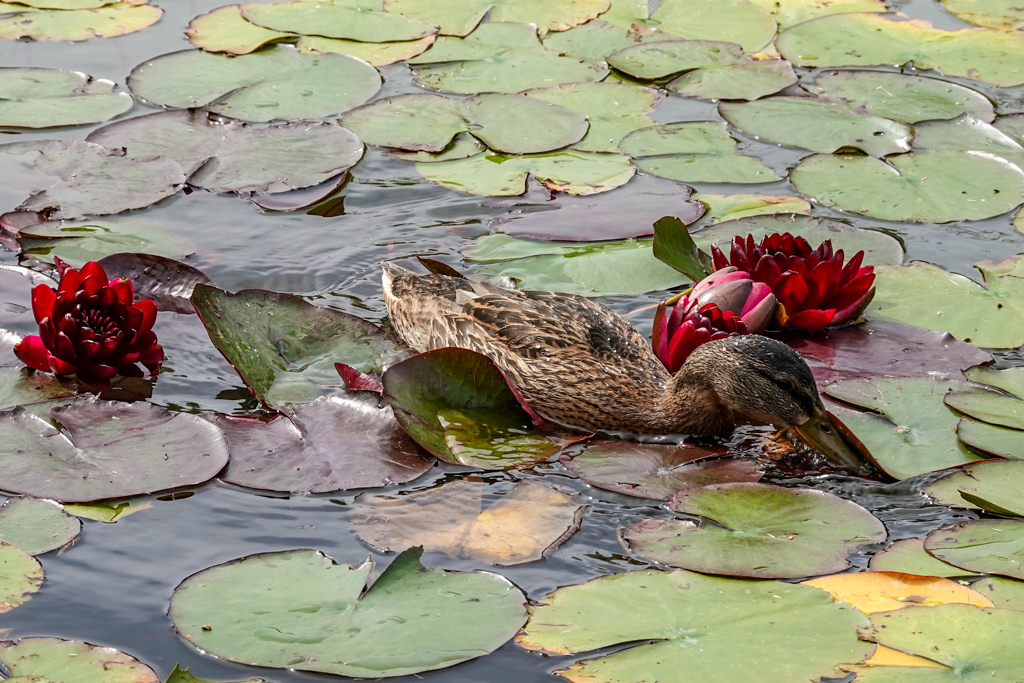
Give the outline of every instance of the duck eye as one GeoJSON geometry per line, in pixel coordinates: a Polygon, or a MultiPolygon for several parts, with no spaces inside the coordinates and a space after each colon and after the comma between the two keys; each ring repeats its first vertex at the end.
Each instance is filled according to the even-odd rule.
{"type": "Polygon", "coordinates": [[[794,388],[791,381],[783,378],[775,380],[776,385],[784,392],[791,392],[794,388]]]}
{"type": "Polygon", "coordinates": [[[832,433],[832,429],[829,425],[822,423],[819,426],[820,431],[823,433],[827,434],[831,434],[832,433]]]}

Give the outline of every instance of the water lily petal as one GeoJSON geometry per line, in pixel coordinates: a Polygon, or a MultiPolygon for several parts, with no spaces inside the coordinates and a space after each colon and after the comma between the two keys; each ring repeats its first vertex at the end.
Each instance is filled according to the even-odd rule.
{"type": "Polygon", "coordinates": [[[36,322],[40,323],[46,318],[51,316],[56,299],[56,292],[50,287],[44,284],[40,284],[33,288],[31,297],[33,312],[36,322]]]}
{"type": "Polygon", "coordinates": [[[792,328],[805,330],[811,332],[819,331],[831,323],[835,314],[835,309],[821,310],[810,309],[801,311],[790,316],[788,326],[792,328]]]}
{"type": "Polygon", "coordinates": [[[49,359],[50,355],[40,337],[35,335],[31,335],[24,338],[14,347],[14,351],[18,358],[31,367],[37,370],[46,371],[50,371],[50,366],[49,359]]]}

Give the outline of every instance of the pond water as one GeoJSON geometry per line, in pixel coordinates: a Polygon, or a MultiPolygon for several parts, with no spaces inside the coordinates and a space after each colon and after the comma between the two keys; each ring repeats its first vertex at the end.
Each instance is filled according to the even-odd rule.
{"type": "MultiPolygon", "coordinates": [[[[89,521],[73,547],[41,557],[47,575],[42,590],[24,605],[0,617],[0,626],[9,637],[56,636],[111,646],[133,655],[165,676],[177,662],[203,677],[226,681],[259,676],[279,683],[336,679],[331,676],[240,666],[199,653],[176,634],[166,613],[174,586],[197,571],[247,554],[294,548],[318,548],[340,563],[354,564],[372,555],[381,568],[393,556],[375,552],[355,538],[346,511],[357,492],[285,497],[264,495],[217,482],[198,488],[191,497],[156,502],[153,507],[110,524],[89,521]]],[[[298,294],[317,304],[352,313],[378,323],[384,321],[379,262],[418,254],[439,259],[473,274],[475,266],[460,259],[467,240],[491,232],[487,220],[508,214],[510,207],[487,205],[484,198],[456,193],[422,179],[411,166],[370,148],[330,207],[329,215],[266,212],[236,197],[198,191],[177,196],[145,211],[145,216],[167,224],[196,243],[195,254],[186,259],[227,290],[255,287],[298,294]]],[[[581,530],[543,561],[499,570],[534,600],[560,586],[650,565],[627,552],[617,538],[620,530],[644,518],[673,516],[656,502],[626,497],[588,487],[555,463],[520,471],[473,475],[493,484],[489,498],[496,499],[521,478],[539,478],[583,493],[589,505],[581,530]]],[[[0,64],[73,69],[123,84],[131,68],[149,58],[190,47],[183,33],[191,18],[222,5],[224,0],[163,0],[164,16],[156,26],[122,37],[76,44],[0,41],[0,64]]],[[[257,407],[252,395],[212,344],[198,319],[163,313],[156,328],[168,358],[150,400],[171,410],[245,412],[257,407]]],[[[839,218],[856,226],[881,228],[901,238],[907,249],[906,262],[919,258],[979,280],[972,263],[1024,251],[1024,238],[1011,227],[1010,216],[944,225],[893,223],[857,217],[815,205],[811,215],[839,218]]],[[[775,468],[763,481],[826,490],[861,504],[885,523],[890,541],[920,536],[943,524],[977,515],[931,503],[920,494],[921,479],[887,485],[827,471],[796,477],[775,468]]],[[[509,643],[487,657],[409,679],[458,683],[560,681],[549,672],[570,663],[574,658],[540,656],[509,643]]],[[[718,118],[714,104],[676,97],[663,99],[653,116],[659,122],[718,118]]],[[[776,170],[791,166],[806,153],[740,137],[744,151],[755,154],[776,170]]],[[[890,7],[947,28],[967,27],[930,0],[890,3],[890,7]]],[[[950,79],[990,95],[1002,114],[1022,110],[1022,89],[998,89],[973,81],[950,79]]],[[[378,97],[418,91],[406,65],[383,67],[384,88],[378,97]]],[[[2,141],[56,137],[83,140],[97,125],[35,132],[7,132],[2,141]]],[[[795,194],[787,180],[746,189],[733,185],[697,185],[699,192],[795,194]]],[[[422,490],[466,470],[441,464],[414,482],[384,491],[422,490]]],[[[665,291],[638,296],[604,298],[601,302],[624,314],[665,298],[665,291]]],[[[427,552],[423,564],[459,570],[494,569],[488,564],[427,552]]],[[[1016,350],[996,353],[1000,365],[1022,365],[1024,361],[1016,350]]],[[[859,569],[880,546],[864,546],[852,558],[859,569]]],[[[631,319],[645,334],[650,332],[649,313],[631,319]]],[[[18,254],[0,251],[0,264],[18,264],[18,254]]],[[[736,445],[760,431],[748,428],[733,438],[736,445]]],[[[130,115],[144,115],[154,110],[137,103],[130,115]]],[[[614,191],[602,199],[614,206],[614,191]]]]}

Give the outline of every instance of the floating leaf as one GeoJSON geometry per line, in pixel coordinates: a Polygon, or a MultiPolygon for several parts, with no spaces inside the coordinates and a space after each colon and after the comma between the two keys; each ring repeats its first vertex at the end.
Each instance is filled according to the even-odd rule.
{"type": "Polygon", "coordinates": [[[654,125],[655,121],[649,117],[659,96],[656,90],[632,85],[613,83],[574,83],[525,91],[525,95],[561,106],[585,115],[589,124],[589,129],[583,139],[572,144],[573,149],[594,152],[617,152],[622,138],[632,131],[654,125]]]}
{"type": "Polygon", "coordinates": [[[692,121],[642,129],[625,136],[619,147],[632,157],[641,170],[659,176],[683,182],[711,182],[752,183],[773,182],[781,178],[756,158],[741,155],[735,140],[730,137],[725,122],[692,121]]]}
{"type": "Polygon", "coordinates": [[[946,80],[879,71],[842,70],[821,72],[816,76],[813,84],[802,87],[821,98],[846,106],[856,112],[908,123],[940,119],[953,119],[965,113],[984,121],[991,122],[995,116],[992,102],[981,93],[946,80]]]}
{"type": "MultiPolygon", "coordinates": [[[[192,675],[189,668],[181,669],[180,665],[176,664],[174,669],[168,676],[164,683],[214,683],[214,682],[198,678],[192,675]]],[[[253,678],[241,683],[267,683],[262,679],[257,679],[253,678]]]]}
{"type": "Polygon", "coordinates": [[[208,285],[197,284],[193,290],[192,301],[214,344],[234,367],[257,398],[271,407],[311,402],[323,393],[320,387],[341,387],[341,381],[334,368],[334,362],[343,362],[361,371],[378,373],[401,356],[397,347],[380,328],[362,319],[336,310],[315,306],[296,296],[256,289],[245,289],[233,294],[208,285]]]}
{"type": "Polygon", "coordinates": [[[301,1],[264,4],[251,4],[241,5],[241,16],[251,23],[264,28],[282,32],[374,43],[417,40],[436,33],[438,29],[434,25],[398,14],[375,10],[368,7],[353,7],[338,3],[317,3],[301,1]]]}
{"type": "Polygon", "coordinates": [[[867,448],[878,465],[889,475],[901,479],[967,463],[981,458],[957,440],[954,429],[960,417],[941,402],[947,390],[965,387],[964,382],[936,380],[928,377],[868,377],[835,381],[826,386],[824,391],[828,396],[875,412],[860,412],[841,407],[830,408],[867,448]]]}
{"type": "Polygon", "coordinates": [[[370,559],[358,567],[347,567],[314,550],[294,550],[253,555],[204,570],[186,579],[175,589],[169,612],[176,629],[193,645],[214,656],[250,665],[324,672],[355,677],[399,676],[447,667],[489,653],[508,641],[526,620],[525,596],[510,582],[497,574],[482,572],[454,572],[423,568],[418,561],[422,549],[410,549],[398,556],[367,590],[363,588],[374,566],[370,559]]]}
{"type": "Polygon", "coordinates": [[[515,156],[487,152],[462,159],[417,164],[417,169],[424,178],[454,190],[483,196],[510,196],[522,194],[526,191],[527,178],[532,175],[551,189],[578,195],[588,195],[609,191],[628,182],[636,170],[626,155],[594,153],[568,150],[544,154],[515,156]]]}
{"type": "Polygon", "coordinates": [[[186,33],[191,44],[208,52],[221,53],[228,53],[236,55],[248,54],[271,42],[292,38],[293,34],[266,29],[249,22],[241,14],[241,4],[223,6],[193,18],[189,24],[186,33]]]}
{"type": "Polygon", "coordinates": [[[615,8],[601,17],[606,21],[629,29],[633,24],[653,28],[691,40],[728,41],[739,44],[745,51],[754,52],[768,44],[775,36],[776,22],[768,11],[747,0],[671,0],[663,3],[649,16],[647,3],[636,2],[632,8],[621,2],[622,9],[615,8]]]}
{"type": "Polygon", "coordinates": [[[494,502],[487,483],[456,480],[442,486],[401,496],[363,493],[350,506],[350,520],[357,535],[366,543],[379,550],[387,552],[420,544],[427,550],[443,552],[453,557],[467,557],[502,566],[516,565],[539,560],[566,540],[579,528],[585,506],[576,497],[532,480],[521,481],[494,502]]]}
{"type": "Polygon", "coordinates": [[[740,131],[762,140],[792,147],[799,147],[818,152],[828,153],[848,148],[854,148],[872,156],[880,157],[910,151],[913,130],[907,125],[875,116],[861,115],[839,104],[803,97],[776,97],[748,103],[720,103],[719,110],[724,119],[740,131]]]}
{"type": "Polygon", "coordinates": [[[641,42],[676,39],[670,34],[642,29],[635,29],[631,26],[616,26],[602,20],[609,15],[607,13],[600,18],[564,31],[548,33],[541,37],[542,42],[549,50],[590,63],[604,63],[608,55],[641,42]]]}
{"type": "Polygon", "coordinates": [[[484,92],[500,92],[513,93],[532,88],[547,87],[565,83],[599,81],[607,75],[608,67],[604,64],[589,63],[546,49],[537,38],[535,26],[528,24],[501,23],[488,23],[482,25],[465,38],[441,37],[424,53],[407,61],[412,65],[416,83],[432,89],[463,94],[472,94],[484,92]]]}
{"type": "Polygon", "coordinates": [[[489,14],[489,22],[515,22],[536,24],[541,33],[549,31],[562,31],[595,18],[610,7],[608,0],[570,0],[556,4],[549,3],[542,0],[463,0],[457,4],[443,0],[385,0],[384,5],[386,10],[422,20],[439,26],[443,35],[465,36],[475,29],[485,14],[489,14]]]}
{"type": "Polygon", "coordinates": [[[961,468],[926,487],[924,492],[939,502],[952,507],[964,507],[981,508],[992,513],[1009,516],[1024,517],[1024,508],[1019,495],[1024,479],[1024,460],[995,460],[970,464],[961,468]]]}
{"type": "Polygon", "coordinates": [[[924,549],[924,538],[911,538],[898,541],[872,556],[869,565],[871,571],[883,571],[924,576],[958,577],[975,575],[974,573],[953,566],[939,560],[928,554],[924,549]]]}
{"type": "Polygon", "coordinates": [[[380,89],[381,81],[377,70],[359,59],[339,54],[309,55],[300,53],[290,46],[277,45],[261,51],[236,57],[209,53],[199,50],[189,50],[162,55],[135,67],[128,79],[128,86],[136,96],[156,105],[178,108],[205,107],[208,111],[244,121],[261,122],[323,118],[339,114],[367,102],[380,89]]]}
{"type": "Polygon", "coordinates": [[[153,494],[148,496],[137,496],[120,499],[111,499],[84,504],[69,504],[64,506],[65,511],[80,518],[93,520],[108,524],[115,523],[121,519],[138,512],[151,508],[158,497],[153,494]]]}
{"type": "Polygon", "coordinates": [[[684,274],[694,282],[699,282],[712,271],[710,258],[708,254],[698,249],[685,224],[676,217],[667,216],[654,223],[655,231],[652,248],[656,258],[684,274]]]}
{"type": "Polygon", "coordinates": [[[682,520],[648,519],[633,525],[622,534],[630,550],[644,557],[661,563],[707,573],[763,578],[794,578],[838,572],[849,566],[848,554],[859,545],[882,542],[887,535],[883,524],[860,506],[822,491],[793,489],[756,483],[731,483],[685,489],[677,494],[668,505],[669,509],[706,518],[716,524],[698,524],[682,520]]]}
{"type": "Polygon", "coordinates": [[[780,91],[796,83],[797,79],[790,62],[779,59],[749,59],[728,67],[717,69],[698,69],[684,74],[665,86],[668,90],[687,97],[694,97],[713,101],[730,99],[743,100],[754,100],[780,91]]]}
{"type": "Polygon", "coordinates": [[[1020,430],[1007,428],[989,424],[965,417],[958,423],[956,430],[958,438],[967,445],[990,454],[1005,458],[1024,459],[1024,441],[1020,430]]]}
{"type": "Polygon", "coordinates": [[[915,151],[944,152],[985,152],[1002,158],[1021,168],[1024,164],[1024,147],[1011,137],[993,126],[967,115],[963,115],[955,119],[947,121],[927,121],[917,125],[914,146],[915,151]]]}
{"type": "Polygon", "coordinates": [[[312,54],[337,53],[349,55],[363,60],[375,67],[379,67],[407,60],[421,54],[435,42],[435,35],[416,40],[380,43],[371,43],[314,36],[303,36],[298,41],[297,48],[300,52],[312,54]]]}
{"type": "Polygon", "coordinates": [[[986,367],[973,368],[964,374],[969,380],[999,388],[1007,393],[997,392],[978,387],[971,387],[947,395],[945,401],[947,405],[970,416],[988,423],[1020,430],[1024,428],[1024,401],[1019,397],[1024,396],[1024,368],[1009,368],[1002,370],[986,367]]]}
{"type": "Polygon", "coordinates": [[[864,156],[813,155],[802,160],[791,173],[791,181],[798,191],[824,205],[884,220],[941,223],[963,220],[978,220],[1002,214],[1024,202],[1024,171],[1004,159],[982,152],[955,152],[928,152],[896,155],[884,161],[864,156]]]}
{"type": "MultiPolygon", "coordinates": [[[[1017,114],[1015,115],[1001,116],[994,122],[994,126],[1017,141],[1024,143],[1024,114],[1017,114]]],[[[976,115],[977,118],[984,118],[979,116],[976,115]]]]}
{"type": "Polygon", "coordinates": [[[588,125],[585,117],[567,108],[521,95],[487,93],[464,99],[457,99],[429,94],[400,95],[377,101],[348,113],[342,121],[364,141],[371,144],[417,151],[442,152],[459,133],[469,132],[493,150],[513,154],[540,153],[564,147],[580,140],[587,133],[588,125]]]}
{"type": "Polygon", "coordinates": [[[17,210],[46,212],[51,218],[77,218],[89,215],[111,214],[147,206],[176,193],[184,178],[181,167],[172,160],[163,158],[140,160],[126,157],[123,151],[108,150],[96,144],[74,140],[36,140],[0,145],[0,189],[30,195],[17,210]]]}
{"type": "Polygon", "coordinates": [[[589,485],[627,495],[668,501],[678,492],[688,488],[725,483],[759,481],[763,473],[760,464],[754,459],[720,458],[721,450],[689,445],[682,446],[649,444],[615,440],[599,440],[586,444],[581,451],[570,457],[562,457],[562,464],[589,485]]]}
{"type": "Polygon", "coordinates": [[[38,41],[79,41],[120,36],[138,31],[155,24],[163,14],[163,9],[147,4],[134,4],[130,2],[120,2],[95,9],[69,11],[57,10],[38,10],[6,16],[0,16],[0,38],[13,39],[27,38],[38,41]]]}
{"type": "Polygon", "coordinates": [[[862,13],[826,16],[792,27],[782,32],[775,43],[783,57],[800,66],[826,67],[839,66],[900,65],[912,61],[919,70],[934,69],[945,75],[981,80],[1004,88],[1024,84],[1024,71],[1017,66],[1024,57],[1024,35],[985,29],[966,29],[947,31],[935,28],[927,21],[897,21],[875,14],[862,13]]]}
{"type": "Polygon", "coordinates": [[[16,642],[10,641],[0,642],[0,660],[14,678],[20,681],[22,676],[27,683],[37,679],[44,681],[74,681],[78,683],[159,683],[159,679],[151,669],[134,658],[113,648],[97,646],[81,641],[42,637],[30,637],[16,642]]]}
{"type": "Polygon", "coordinates": [[[985,596],[993,602],[996,607],[1024,611],[1024,582],[1002,577],[987,577],[974,582],[970,587],[985,596]]]}
{"type": "Polygon", "coordinates": [[[32,555],[38,555],[63,547],[75,539],[81,531],[81,521],[67,514],[60,505],[48,500],[21,497],[23,498],[9,498],[0,508],[0,541],[17,547],[32,555]]]}
{"type": "MultiPolygon", "coordinates": [[[[7,367],[0,367],[0,410],[9,410],[19,406],[30,406],[51,401],[73,397],[78,393],[75,382],[62,382],[52,374],[36,372],[26,367],[20,359],[11,358],[7,367]]],[[[13,342],[9,348],[13,349],[13,342]]]]}
{"type": "Polygon", "coordinates": [[[2,413],[0,440],[6,447],[0,454],[0,489],[67,502],[84,502],[147,493],[200,483],[212,478],[227,463],[227,445],[220,430],[194,415],[169,412],[152,404],[140,403],[131,404],[95,399],[52,409],[49,414],[63,425],[64,431],[55,429],[51,424],[19,407],[2,413]]]}
{"type": "Polygon", "coordinates": [[[867,614],[898,609],[909,606],[932,606],[952,603],[973,605],[979,607],[993,607],[992,602],[979,593],[950,579],[929,576],[922,576],[883,571],[871,571],[840,574],[807,580],[801,583],[825,590],[835,598],[853,606],[867,614]]]}
{"type": "Polygon", "coordinates": [[[941,0],[946,9],[951,13],[967,22],[996,29],[1018,29],[1024,27],[1024,10],[1017,0],[941,0]]]}
{"type": "Polygon", "coordinates": [[[856,627],[867,623],[865,616],[853,608],[833,601],[831,597],[819,589],[773,581],[745,581],[710,576],[684,571],[665,572],[646,570],[604,576],[579,585],[562,588],[541,598],[517,643],[526,648],[556,654],[576,654],[624,644],[628,647],[594,659],[583,660],[558,673],[570,680],[618,683],[664,678],[664,671],[685,672],[688,679],[710,683],[753,680],[763,683],[788,683],[841,675],[835,668],[837,662],[862,660],[873,647],[856,639],[856,627]],[[742,643],[742,656],[737,656],[737,643],[742,643]]]}
{"type": "Polygon", "coordinates": [[[71,221],[48,221],[23,229],[18,240],[23,252],[44,263],[54,263],[57,257],[74,268],[80,268],[89,261],[99,261],[114,254],[129,252],[152,255],[156,257],[179,258],[195,253],[196,245],[189,239],[177,233],[163,223],[128,215],[110,215],[99,218],[71,221]]]}
{"type": "MultiPolygon", "coordinates": [[[[16,4],[38,9],[51,9],[70,10],[93,9],[117,3],[117,0],[18,0],[16,4]]],[[[132,2],[129,4],[143,4],[146,0],[132,2]]]]}
{"type": "Polygon", "coordinates": [[[749,0],[770,12],[775,16],[780,28],[784,28],[826,15],[855,12],[886,12],[887,8],[883,0],[749,0]]]}
{"type": "Polygon", "coordinates": [[[132,108],[134,101],[128,93],[115,93],[113,81],[96,80],[85,74],[66,70],[22,67],[0,68],[0,125],[29,128],[77,125],[102,121],[118,116],[132,108]]]}
{"type": "Polygon", "coordinates": [[[210,416],[211,421],[225,432],[230,446],[230,461],[220,478],[227,482],[252,488],[295,493],[317,493],[358,488],[379,487],[391,483],[402,483],[415,479],[433,466],[433,460],[419,455],[415,445],[396,423],[390,408],[377,408],[377,397],[358,395],[322,397],[308,404],[292,406],[285,414],[268,421],[223,415],[210,416]]]}
{"type": "Polygon", "coordinates": [[[876,268],[876,297],[865,313],[870,319],[895,321],[948,332],[959,339],[984,347],[997,348],[1017,347],[1024,343],[1024,257],[1017,256],[998,264],[988,261],[974,264],[982,274],[983,286],[964,276],[946,271],[932,264],[916,261],[907,266],[876,268]]]}
{"type": "Polygon", "coordinates": [[[947,525],[933,531],[925,538],[924,547],[928,553],[949,564],[976,572],[1001,575],[1024,580],[1024,520],[1008,520],[974,520],[947,525]]]}
{"type": "MultiPolygon", "coordinates": [[[[5,613],[27,602],[41,587],[43,580],[43,569],[37,560],[25,551],[6,542],[0,542],[0,614],[5,613]]],[[[0,662],[7,663],[0,650],[0,662]]]]}
{"type": "Polygon", "coordinates": [[[532,420],[498,368],[485,356],[469,350],[452,347],[421,353],[391,367],[383,374],[384,398],[395,411],[395,417],[408,434],[429,452],[446,462],[488,469],[509,469],[544,461],[561,448],[534,429],[532,420]]]}
{"type": "Polygon", "coordinates": [[[148,299],[154,302],[158,310],[184,314],[194,314],[195,310],[190,301],[194,286],[199,283],[213,285],[212,281],[202,272],[187,264],[156,255],[135,253],[116,253],[101,259],[99,263],[111,279],[120,278],[131,280],[136,299],[148,299]]]}

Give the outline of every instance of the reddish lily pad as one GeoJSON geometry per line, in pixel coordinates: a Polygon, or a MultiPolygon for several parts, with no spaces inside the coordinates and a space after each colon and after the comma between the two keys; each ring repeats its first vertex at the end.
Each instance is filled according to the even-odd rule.
{"type": "Polygon", "coordinates": [[[124,149],[128,155],[137,158],[167,157],[178,162],[185,171],[190,185],[214,192],[276,193],[318,185],[346,171],[363,157],[363,145],[355,134],[335,124],[296,123],[258,128],[236,122],[216,120],[202,110],[164,112],[127,119],[96,130],[86,139],[112,149],[124,149]]]}
{"type": "MultiPolygon", "coordinates": [[[[5,542],[0,542],[0,614],[7,612],[29,600],[41,587],[43,580],[43,570],[39,562],[26,551],[5,542]]],[[[1,654],[0,661],[4,661],[1,654]]]]}
{"type": "Polygon", "coordinates": [[[510,566],[540,560],[579,530],[585,506],[579,498],[532,480],[521,481],[494,502],[487,483],[456,480],[437,487],[401,496],[363,493],[350,506],[350,520],[357,535],[370,546],[385,552],[418,545],[429,551],[441,551],[453,557],[467,557],[503,566],[510,566]]]}
{"type": "Polygon", "coordinates": [[[376,396],[358,395],[322,397],[311,403],[292,406],[284,414],[269,421],[224,415],[211,416],[211,421],[224,431],[230,445],[230,461],[220,478],[227,482],[252,488],[295,493],[317,493],[358,488],[379,487],[391,483],[402,483],[415,479],[433,466],[433,459],[420,455],[415,445],[396,423],[389,408],[378,408],[376,396]]]}
{"type": "Polygon", "coordinates": [[[322,387],[341,387],[341,382],[333,363],[343,362],[361,371],[378,373],[403,355],[393,341],[377,326],[360,318],[336,310],[314,306],[297,296],[255,289],[241,290],[234,294],[200,283],[195,285],[191,299],[215,346],[235,368],[257,399],[271,407],[310,402],[323,394],[322,387]]]}
{"type": "Polygon", "coordinates": [[[592,486],[627,495],[662,500],[668,500],[684,489],[714,484],[759,481],[763,474],[760,464],[752,459],[722,458],[722,448],[711,449],[690,445],[662,445],[610,440],[599,440],[585,445],[582,451],[570,456],[563,456],[561,462],[570,471],[592,486]]]}
{"type": "Polygon", "coordinates": [[[141,253],[117,253],[103,258],[98,261],[110,278],[122,278],[132,281],[136,299],[147,299],[153,301],[158,310],[182,314],[194,314],[195,310],[190,300],[195,284],[213,285],[213,281],[201,271],[185,263],[157,255],[141,253]]]}
{"type": "Polygon", "coordinates": [[[911,538],[898,541],[884,550],[872,556],[869,566],[872,571],[884,571],[925,576],[956,577],[977,575],[974,573],[951,565],[941,561],[926,552],[923,545],[924,538],[911,538]]]}
{"type": "Polygon", "coordinates": [[[44,682],[75,681],[79,683],[159,683],[159,679],[151,669],[134,658],[113,648],[97,646],[81,641],[42,637],[0,642],[0,660],[16,681],[30,683],[36,680],[44,682]]]}
{"type": "Polygon", "coordinates": [[[1024,520],[997,520],[985,519],[951,524],[935,530],[926,537],[924,544],[926,551],[937,558],[955,566],[981,573],[996,574],[1024,580],[1024,520]]]}
{"type": "Polygon", "coordinates": [[[67,70],[22,67],[0,68],[0,126],[39,128],[93,123],[113,118],[130,110],[135,102],[128,93],[114,93],[114,83],[106,80],[96,80],[85,74],[67,70]]]}
{"type": "Polygon", "coordinates": [[[24,497],[7,499],[0,508],[0,541],[13,545],[32,555],[39,555],[65,546],[73,541],[80,533],[82,525],[80,520],[67,514],[61,505],[48,500],[24,497]]]}
{"type": "Polygon", "coordinates": [[[627,529],[623,535],[631,550],[646,558],[673,566],[709,573],[760,578],[793,578],[834,573],[849,567],[848,554],[859,545],[882,542],[887,535],[883,524],[860,506],[822,491],[793,489],[755,483],[732,483],[683,490],[675,496],[668,506],[671,510],[701,516],[716,523],[698,525],[688,521],[656,519],[644,520],[627,529]]]}
{"type": "Polygon", "coordinates": [[[0,17],[0,38],[63,41],[81,41],[120,36],[144,29],[156,23],[162,17],[163,9],[147,4],[137,4],[129,1],[112,4],[103,7],[70,11],[42,9],[0,17]]]}
{"type": "Polygon", "coordinates": [[[485,356],[466,349],[443,348],[416,355],[391,367],[383,375],[384,397],[394,410],[398,422],[413,439],[431,453],[446,462],[488,469],[508,469],[543,462],[561,448],[534,428],[533,420],[496,366],[485,356]]]}
{"type": "Polygon", "coordinates": [[[201,483],[213,477],[227,463],[228,451],[226,441],[220,430],[196,416],[184,413],[171,413],[154,405],[142,403],[131,404],[95,399],[52,409],[50,415],[64,427],[63,431],[20,407],[0,414],[0,441],[8,447],[0,454],[0,489],[65,502],[83,502],[136,495],[201,483]]]}
{"type": "Polygon", "coordinates": [[[1019,517],[1024,517],[1024,505],[1021,500],[1020,492],[1024,483],[1024,460],[991,460],[967,465],[926,487],[924,492],[941,503],[955,507],[969,507],[980,508],[996,514],[1019,517]]]}

